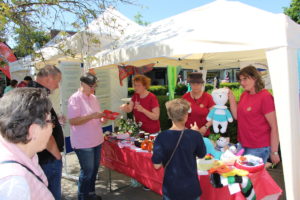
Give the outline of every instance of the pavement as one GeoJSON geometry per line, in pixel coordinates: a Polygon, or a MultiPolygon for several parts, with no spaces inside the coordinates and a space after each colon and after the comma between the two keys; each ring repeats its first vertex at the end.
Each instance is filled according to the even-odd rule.
{"type": "MultiPolygon", "coordinates": [[[[135,188],[130,186],[130,178],[122,174],[118,173],[114,171],[111,171],[112,183],[112,188],[113,192],[110,192],[108,185],[109,171],[106,167],[100,167],[96,184],[96,194],[101,195],[103,200],[162,200],[161,196],[151,191],[146,191],[140,186],[135,188]]],[[[64,167],[63,172],[64,176],[62,179],[62,192],[63,200],[77,200],[77,183],[76,178],[78,178],[80,168],[78,160],[74,153],[68,153],[64,160],[64,167]]],[[[272,169],[268,169],[268,171],[273,178],[282,189],[283,193],[279,200],[286,200],[284,189],[284,180],[282,166],[280,163],[276,168],[272,169]]]]}

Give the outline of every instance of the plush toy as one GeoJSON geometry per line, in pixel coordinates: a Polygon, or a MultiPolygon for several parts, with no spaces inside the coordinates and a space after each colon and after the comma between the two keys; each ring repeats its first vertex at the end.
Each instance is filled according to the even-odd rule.
{"type": "Polygon", "coordinates": [[[222,132],[220,133],[225,133],[227,128],[228,122],[232,122],[233,120],[232,116],[228,109],[225,105],[228,100],[228,89],[226,88],[219,88],[221,89],[216,89],[212,91],[212,95],[213,99],[216,104],[212,110],[209,113],[207,117],[207,121],[211,121],[212,119],[213,129],[216,134],[217,133],[222,132]],[[221,129],[219,131],[219,125],[221,125],[221,129]]]}
{"type": "Polygon", "coordinates": [[[229,137],[220,137],[216,142],[216,150],[223,152],[225,152],[225,150],[229,148],[228,146],[230,138],[229,140],[229,137]]]}
{"type": "Polygon", "coordinates": [[[209,154],[213,155],[214,158],[218,160],[220,160],[220,158],[222,154],[222,152],[218,150],[216,150],[213,144],[210,139],[209,139],[205,137],[203,137],[204,142],[206,149],[207,154],[209,154]]]}

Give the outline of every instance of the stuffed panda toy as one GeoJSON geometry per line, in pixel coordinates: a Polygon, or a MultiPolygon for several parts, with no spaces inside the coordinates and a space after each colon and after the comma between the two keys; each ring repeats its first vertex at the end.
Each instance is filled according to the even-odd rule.
{"type": "Polygon", "coordinates": [[[207,117],[207,121],[212,121],[213,129],[215,133],[220,133],[218,132],[225,133],[227,129],[228,122],[233,122],[233,120],[232,116],[230,112],[225,104],[227,103],[228,99],[228,94],[229,90],[226,88],[219,88],[221,89],[216,89],[212,91],[212,96],[214,101],[216,105],[213,108],[209,113],[207,117]],[[221,126],[220,130],[219,127],[219,126],[221,126]]]}

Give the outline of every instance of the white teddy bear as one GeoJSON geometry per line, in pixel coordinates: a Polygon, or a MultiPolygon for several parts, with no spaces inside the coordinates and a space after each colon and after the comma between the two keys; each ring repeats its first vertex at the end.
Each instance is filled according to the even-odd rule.
{"type": "Polygon", "coordinates": [[[213,127],[213,129],[215,133],[219,133],[220,130],[221,133],[225,133],[227,128],[228,122],[232,122],[233,120],[231,113],[229,111],[225,105],[228,100],[228,89],[226,88],[219,88],[221,89],[216,89],[212,91],[212,95],[213,99],[216,104],[212,110],[209,113],[207,117],[207,121],[209,121],[214,120],[212,121],[213,127]],[[219,125],[221,125],[221,129],[219,130],[219,125]]]}

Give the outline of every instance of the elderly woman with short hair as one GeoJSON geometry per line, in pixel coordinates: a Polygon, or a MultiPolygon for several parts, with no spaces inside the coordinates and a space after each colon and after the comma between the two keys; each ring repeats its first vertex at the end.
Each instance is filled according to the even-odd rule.
{"type": "Polygon", "coordinates": [[[197,130],[196,126],[192,127],[194,130],[185,129],[185,124],[188,118],[188,110],[190,109],[190,105],[185,99],[175,99],[166,103],[167,112],[169,117],[172,121],[172,127],[168,130],[162,132],[157,136],[154,145],[152,160],[156,169],[164,166],[163,193],[163,200],[177,199],[180,200],[198,200],[201,194],[201,190],[197,172],[196,157],[197,156],[201,158],[205,156],[206,150],[204,142],[201,134],[195,130],[197,130]]]}
{"type": "Polygon", "coordinates": [[[38,200],[42,199],[46,200],[55,199],[47,187],[48,183],[45,175],[38,163],[38,158],[36,153],[45,149],[52,132],[53,125],[52,123],[50,111],[52,106],[50,101],[47,97],[47,92],[41,89],[29,88],[18,88],[4,95],[0,100],[0,150],[1,154],[0,161],[0,199],[6,199],[10,200],[15,199],[27,199],[38,200]]]}
{"type": "Polygon", "coordinates": [[[146,132],[151,133],[156,133],[160,131],[160,124],[159,120],[160,110],[158,100],[156,96],[152,93],[147,90],[151,87],[150,86],[151,79],[143,75],[136,75],[133,79],[133,85],[135,93],[134,93],[129,104],[125,104],[121,105],[120,109],[125,112],[133,112],[134,118],[137,123],[141,122],[142,124],[141,129],[146,132]]]}

